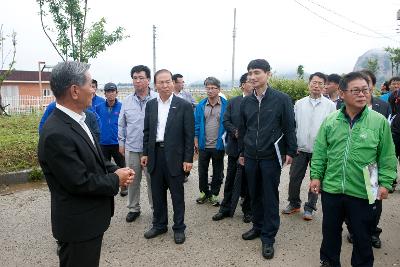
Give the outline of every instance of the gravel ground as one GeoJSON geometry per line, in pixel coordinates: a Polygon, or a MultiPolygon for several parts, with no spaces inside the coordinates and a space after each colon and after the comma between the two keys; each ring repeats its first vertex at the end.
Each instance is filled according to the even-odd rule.
{"type": "MultiPolygon", "coordinates": [[[[176,245],[173,240],[173,232],[170,227],[168,233],[148,241],[142,236],[151,224],[151,215],[146,193],[144,180],[141,198],[142,214],[134,223],[125,223],[125,217],[127,213],[126,198],[116,196],[116,213],[112,219],[111,226],[104,236],[100,266],[224,266],[319,266],[319,250],[322,236],[321,231],[322,214],[318,202],[318,209],[313,220],[309,222],[303,221],[300,213],[288,216],[281,216],[281,225],[276,239],[275,256],[271,261],[262,258],[260,240],[245,241],[241,239],[241,234],[249,229],[252,225],[243,223],[241,211],[239,207],[234,217],[215,222],[210,219],[219,209],[208,204],[199,205],[195,203],[198,192],[197,165],[195,162],[189,182],[185,184],[187,239],[183,245],[176,245]]],[[[0,266],[57,266],[56,245],[51,233],[50,218],[50,196],[46,185],[41,187],[0,195],[0,220],[1,224],[0,239],[0,266]]],[[[400,194],[397,190],[388,200],[384,201],[384,208],[380,225],[384,229],[381,237],[383,244],[382,249],[374,249],[375,257],[375,266],[400,266],[400,194]]],[[[289,167],[285,167],[281,176],[280,195],[280,209],[286,206],[289,167]]],[[[346,229],[343,234],[342,266],[350,266],[351,245],[345,241],[346,229]]],[[[302,188],[302,199],[305,200],[308,182],[304,182],[302,188]]],[[[169,202],[169,221],[172,226],[172,208],[169,202]]]]}

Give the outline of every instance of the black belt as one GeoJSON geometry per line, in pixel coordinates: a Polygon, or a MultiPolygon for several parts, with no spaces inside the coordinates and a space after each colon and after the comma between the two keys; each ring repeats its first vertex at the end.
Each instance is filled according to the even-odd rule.
{"type": "Polygon", "coordinates": [[[156,147],[159,147],[164,148],[164,142],[156,142],[156,147]]]}

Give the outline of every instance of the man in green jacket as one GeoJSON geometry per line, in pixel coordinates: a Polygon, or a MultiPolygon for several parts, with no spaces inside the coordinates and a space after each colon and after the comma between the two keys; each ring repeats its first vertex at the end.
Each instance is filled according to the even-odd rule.
{"type": "Polygon", "coordinates": [[[373,266],[374,259],[371,242],[371,236],[374,223],[375,199],[386,199],[392,183],[396,176],[396,160],[394,146],[388,122],[382,115],[366,107],[366,94],[369,90],[368,79],[364,74],[357,72],[351,72],[343,77],[339,84],[340,94],[345,103],[341,109],[328,116],[321,126],[315,142],[311,166],[311,178],[310,189],[318,194],[321,190],[321,199],[323,214],[322,232],[323,236],[320,252],[321,266],[340,266],[340,258],[342,231],[342,225],[346,217],[354,230],[353,249],[351,262],[352,266],[373,266]],[[377,166],[377,183],[371,185],[369,175],[372,166],[377,166]]]}

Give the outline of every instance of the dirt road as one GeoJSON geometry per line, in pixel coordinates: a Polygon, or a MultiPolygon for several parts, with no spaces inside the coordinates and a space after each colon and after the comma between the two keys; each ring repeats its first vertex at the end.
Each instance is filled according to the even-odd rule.
{"type": "MultiPolygon", "coordinates": [[[[301,213],[288,216],[281,216],[281,224],[275,244],[275,257],[268,261],[262,258],[260,240],[247,241],[241,240],[241,234],[251,228],[250,224],[243,223],[239,207],[234,217],[215,222],[210,219],[219,209],[208,204],[199,205],[194,202],[198,194],[197,164],[195,164],[189,182],[185,184],[187,239],[183,245],[176,245],[173,240],[173,233],[170,227],[168,233],[151,240],[146,240],[142,234],[150,227],[151,217],[146,192],[143,188],[141,197],[142,215],[134,223],[126,223],[126,198],[116,196],[116,213],[109,228],[104,237],[100,265],[105,266],[251,266],[319,266],[319,251],[321,239],[321,226],[322,216],[318,202],[319,210],[311,222],[302,221],[301,213]]],[[[46,186],[0,196],[0,266],[58,266],[58,259],[55,252],[56,246],[51,233],[50,220],[50,196],[46,186]]],[[[384,201],[384,209],[380,225],[383,229],[382,237],[383,245],[381,249],[374,249],[375,257],[375,266],[400,266],[400,192],[396,191],[388,200],[384,201]]],[[[280,195],[280,209],[287,205],[288,167],[285,167],[281,176],[280,195]]],[[[342,266],[349,266],[352,246],[343,238],[342,252],[342,266]]],[[[305,199],[308,181],[303,184],[301,199],[305,199]]],[[[172,225],[172,208],[169,204],[169,221],[172,225]]],[[[344,230],[343,237],[348,231],[344,230]]]]}

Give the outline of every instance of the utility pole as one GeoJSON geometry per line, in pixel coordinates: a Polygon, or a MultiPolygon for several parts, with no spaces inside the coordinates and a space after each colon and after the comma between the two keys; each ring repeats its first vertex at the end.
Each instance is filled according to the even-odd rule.
{"type": "Polygon", "coordinates": [[[156,70],[156,46],[155,42],[156,38],[156,27],[157,26],[153,25],[153,74],[155,74],[156,70]]]}
{"type": "Polygon", "coordinates": [[[233,43],[232,60],[232,74],[231,87],[233,90],[234,86],[234,79],[235,61],[235,49],[236,31],[236,8],[234,8],[234,17],[233,34],[233,43]]]}

